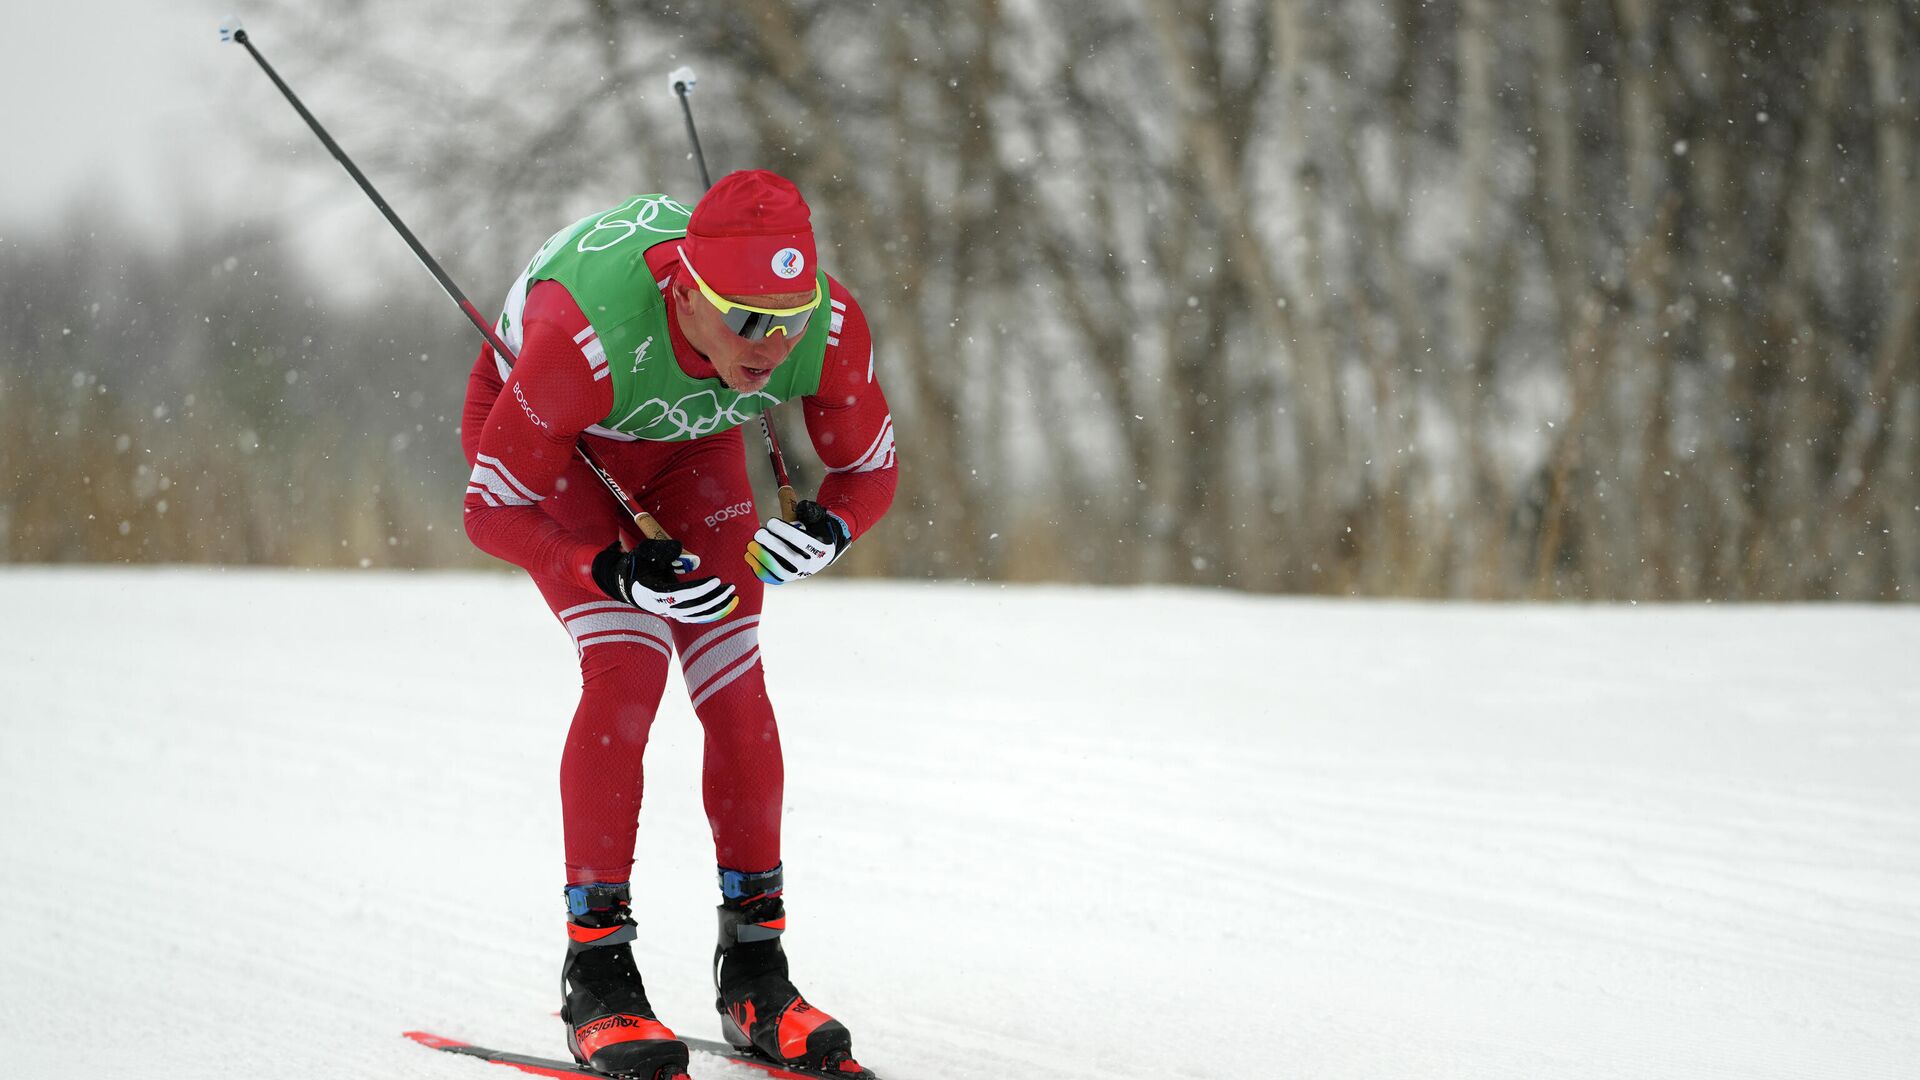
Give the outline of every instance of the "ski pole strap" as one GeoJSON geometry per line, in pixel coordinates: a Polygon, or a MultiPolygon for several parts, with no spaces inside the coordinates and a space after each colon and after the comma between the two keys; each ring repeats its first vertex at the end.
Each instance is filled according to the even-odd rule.
{"type": "Polygon", "coordinates": [[[733,906],[742,906],[761,898],[779,896],[783,890],[783,864],[779,864],[771,870],[752,872],[718,868],[720,886],[724,899],[733,906]]]}
{"type": "Polygon", "coordinates": [[[590,883],[570,884],[565,889],[569,912],[572,916],[581,917],[596,911],[607,911],[617,908],[623,910],[630,906],[630,891],[628,882],[614,883],[590,883]]]}

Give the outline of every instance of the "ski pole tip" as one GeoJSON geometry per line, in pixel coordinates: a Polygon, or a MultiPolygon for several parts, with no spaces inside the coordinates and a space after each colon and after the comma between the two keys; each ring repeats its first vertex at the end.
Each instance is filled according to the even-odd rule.
{"type": "Polygon", "coordinates": [[[697,83],[697,78],[694,70],[689,66],[681,66],[670,73],[669,79],[672,91],[677,95],[689,94],[694,90],[697,83]]]}
{"type": "Polygon", "coordinates": [[[220,40],[224,42],[237,41],[245,41],[246,33],[240,19],[236,16],[231,16],[220,24],[220,40]]]}

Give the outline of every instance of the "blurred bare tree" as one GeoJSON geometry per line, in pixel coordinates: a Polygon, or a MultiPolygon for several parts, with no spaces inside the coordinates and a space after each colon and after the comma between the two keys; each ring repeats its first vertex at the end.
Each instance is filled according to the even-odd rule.
{"type": "Polygon", "coordinates": [[[418,320],[341,304],[286,261],[271,230],[194,221],[183,247],[158,253],[108,245],[137,231],[91,207],[46,240],[0,244],[0,514],[0,561],[420,566],[472,563],[459,522],[457,497],[443,493],[467,472],[456,447],[445,447],[445,431],[457,421],[460,388],[445,378],[446,352],[461,338],[452,327],[422,330],[418,320]]]}
{"type": "MultiPolygon", "coordinates": [[[[1920,87],[1920,10],[1898,0],[1802,5],[1545,0],[1081,0],[909,0],[881,7],[814,0],[557,0],[512,14],[489,58],[380,52],[371,9],[279,9],[313,59],[284,61],[383,137],[355,144],[377,175],[400,175],[437,234],[474,237],[451,261],[472,292],[492,298],[542,237],[570,217],[639,189],[698,194],[666,71],[693,62],[703,78],[695,101],[714,171],[761,165],[793,175],[814,205],[827,261],[869,310],[901,441],[902,492],[890,523],[849,557],[855,569],[886,574],[1222,584],[1260,590],[1483,597],[1900,599],[1920,592],[1920,182],[1914,126],[1920,87]]],[[[448,0],[382,6],[381,20],[461,18],[448,0]]],[[[466,369],[458,350],[437,360],[453,385],[466,369]]]]}

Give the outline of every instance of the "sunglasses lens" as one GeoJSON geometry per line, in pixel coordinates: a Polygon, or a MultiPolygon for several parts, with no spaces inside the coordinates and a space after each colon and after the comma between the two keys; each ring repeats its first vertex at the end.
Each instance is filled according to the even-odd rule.
{"type": "Polygon", "coordinates": [[[736,334],[747,341],[759,341],[776,332],[792,339],[798,338],[804,331],[813,309],[809,309],[793,315],[779,316],[735,307],[722,314],[723,322],[736,334]]]}

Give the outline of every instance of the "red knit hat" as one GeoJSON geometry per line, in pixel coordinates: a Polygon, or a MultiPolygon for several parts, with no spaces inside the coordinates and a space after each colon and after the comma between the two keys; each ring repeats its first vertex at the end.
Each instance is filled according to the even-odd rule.
{"type": "Polygon", "coordinates": [[[812,289],[816,255],[808,205],[792,182],[768,170],[750,170],[731,173],[712,186],[694,207],[683,247],[699,277],[720,294],[740,296],[802,292],[812,289]]]}

